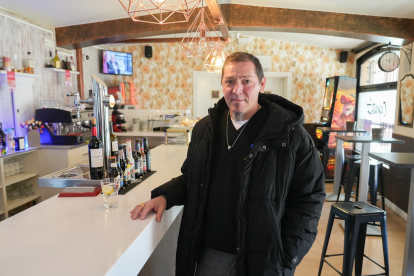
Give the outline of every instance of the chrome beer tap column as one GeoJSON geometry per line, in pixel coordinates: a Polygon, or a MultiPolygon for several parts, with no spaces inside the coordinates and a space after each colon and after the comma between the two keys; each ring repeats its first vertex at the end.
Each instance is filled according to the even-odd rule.
{"type": "Polygon", "coordinates": [[[109,114],[108,107],[113,107],[115,104],[115,100],[112,95],[108,95],[108,91],[107,86],[100,78],[93,74],[92,75],[92,84],[93,98],[91,99],[81,100],[78,92],[76,93],[67,93],[67,96],[75,96],[74,102],[78,112],[80,109],[80,103],[86,103],[92,105],[93,103],[93,110],[95,119],[96,117],[97,135],[98,139],[102,142],[103,147],[104,167],[105,170],[109,169],[108,158],[110,155],[110,149],[111,145],[110,141],[109,118],[109,114]]]}

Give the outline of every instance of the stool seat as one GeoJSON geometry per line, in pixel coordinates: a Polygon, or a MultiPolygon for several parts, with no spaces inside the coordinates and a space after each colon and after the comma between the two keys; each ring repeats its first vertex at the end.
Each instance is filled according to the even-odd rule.
{"type": "Polygon", "coordinates": [[[362,271],[364,257],[385,270],[380,274],[376,273],[375,275],[384,275],[389,276],[388,242],[387,235],[386,212],[375,206],[362,202],[342,202],[332,204],[327,227],[318,274],[320,276],[325,262],[329,265],[342,276],[351,276],[355,261],[355,275],[361,276],[362,271]],[[380,222],[384,261],[384,266],[379,264],[364,254],[367,225],[378,221],[380,222]],[[341,254],[326,254],[335,218],[344,220],[345,224],[344,245],[344,252],[341,254]],[[334,268],[332,264],[328,262],[327,257],[343,256],[342,268],[342,272],[334,268]]]}
{"type": "Polygon", "coordinates": [[[332,205],[332,209],[337,209],[338,211],[344,213],[341,215],[345,216],[366,215],[385,215],[386,213],[387,212],[377,207],[364,202],[340,202],[332,205]]]}

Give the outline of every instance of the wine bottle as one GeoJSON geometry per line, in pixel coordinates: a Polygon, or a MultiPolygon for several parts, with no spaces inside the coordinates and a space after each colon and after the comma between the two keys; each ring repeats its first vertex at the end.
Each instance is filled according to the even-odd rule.
{"type": "Polygon", "coordinates": [[[110,164],[110,168],[107,173],[107,177],[110,178],[111,182],[113,181],[113,182],[118,184],[118,190],[120,187],[120,175],[118,169],[116,156],[112,156],[110,157],[109,158],[110,164]]]}
{"type": "Polygon", "coordinates": [[[104,175],[103,156],[103,152],[102,143],[97,137],[96,119],[92,117],[92,121],[91,130],[92,137],[88,145],[89,157],[90,178],[93,179],[102,179],[104,175]]]}
{"type": "Polygon", "coordinates": [[[135,162],[133,157],[132,152],[131,140],[127,139],[129,140],[126,140],[126,146],[127,158],[131,166],[130,171],[130,176],[131,182],[135,180],[135,162]]]}
{"type": "Polygon", "coordinates": [[[147,172],[151,172],[151,154],[148,144],[148,138],[144,138],[144,152],[146,156],[146,164],[147,172]]]}
{"type": "Polygon", "coordinates": [[[138,157],[135,150],[133,152],[132,150],[134,162],[135,175],[135,179],[139,179],[140,177],[140,172],[139,174],[140,168],[140,166],[138,157]]]}
{"type": "Polygon", "coordinates": [[[52,52],[50,51],[49,66],[50,67],[52,68],[55,67],[54,63],[54,59],[52,55],[52,52]]]}
{"type": "Polygon", "coordinates": [[[141,146],[140,139],[136,139],[136,148],[137,154],[140,160],[140,177],[143,177],[144,173],[144,166],[143,157],[141,151],[141,146]]]}
{"type": "Polygon", "coordinates": [[[55,50],[55,56],[53,60],[54,63],[54,67],[58,69],[62,68],[61,67],[60,62],[59,56],[58,58],[57,50],[55,50]]]}
{"type": "Polygon", "coordinates": [[[144,146],[143,141],[141,147],[141,152],[143,163],[143,174],[146,174],[147,172],[146,155],[144,151],[144,146]]]}
{"type": "Polygon", "coordinates": [[[112,122],[109,123],[110,133],[111,149],[111,156],[115,156],[118,150],[118,141],[116,136],[114,135],[113,130],[113,126],[112,122]]]}
{"type": "Polygon", "coordinates": [[[76,66],[74,60],[73,61],[73,56],[69,57],[71,58],[70,66],[70,70],[75,71],[76,71],[76,66]]]}

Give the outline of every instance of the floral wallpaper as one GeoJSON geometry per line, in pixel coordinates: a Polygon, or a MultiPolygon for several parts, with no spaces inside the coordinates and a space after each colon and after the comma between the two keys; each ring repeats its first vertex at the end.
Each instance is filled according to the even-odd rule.
{"type": "MultiPolygon", "coordinates": [[[[125,47],[115,47],[110,50],[133,53],[133,76],[114,76],[111,80],[113,85],[123,82],[129,82],[131,87],[131,103],[135,105],[140,109],[192,109],[193,94],[192,87],[192,71],[205,71],[202,59],[189,58],[185,56],[179,43],[165,43],[161,44],[152,44],[154,56],[150,59],[144,57],[144,46],[136,45],[125,47]]],[[[319,121],[325,87],[325,78],[338,75],[353,76],[353,71],[354,54],[349,54],[347,63],[339,63],[339,50],[280,41],[256,38],[252,38],[249,44],[238,44],[234,37],[231,42],[227,44],[226,48],[229,54],[238,51],[244,51],[256,55],[270,55],[272,59],[272,65],[271,72],[292,72],[292,101],[303,107],[307,122],[319,121]]]]}
{"type": "Polygon", "coordinates": [[[402,121],[407,123],[409,124],[413,122],[413,109],[414,87],[414,76],[411,74],[407,74],[401,81],[400,87],[401,111],[402,121]]]}

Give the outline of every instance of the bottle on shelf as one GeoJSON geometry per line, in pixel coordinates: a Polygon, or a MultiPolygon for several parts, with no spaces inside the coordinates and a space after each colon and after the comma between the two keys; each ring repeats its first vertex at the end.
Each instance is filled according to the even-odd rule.
{"type": "Polygon", "coordinates": [[[133,151],[134,164],[135,170],[135,179],[139,179],[141,175],[140,174],[140,160],[137,154],[137,150],[133,151]]]}
{"type": "Polygon", "coordinates": [[[124,183],[124,179],[123,176],[126,168],[125,163],[123,152],[123,148],[122,145],[119,145],[118,148],[119,167],[119,169],[121,173],[122,177],[121,178],[121,188],[123,188],[125,187],[124,183]]]}
{"type": "Polygon", "coordinates": [[[28,52],[28,54],[26,62],[26,67],[25,71],[30,74],[34,74],[34,60],[32,59],[31,52],[28,52]]]}
{"type": "Polygon", "coordinates": [[[60,69],[61,67],[60,60],[57,53],[57,50],[55,50],[55,55],[53,60],[54,66],[56,69],[60,69]]]}
{"type": "Polygon", "coordinates": [[[113,133],[113,127],[112,122],[109,123],[110,133],[111,149],[111,156],[115,156],[118,151],[118,142],[117,138],[113,133]]]}
{"type": "Polygon", "coordinates": [[[130,183],[130,175],[131,163],[130,163],[128,158],[126,144],[122,144],[123,153],[124,157],[125,166],[124,177],[124,186],[127,187],[130,183]],[[129,164],[129,168],[128,166],[129,164]]]}
{"type": "Polygon", "coordinates": [[[68,57],[66,57],[65,66],[65,68],[63,69],[67,70],[71,70],[71,67],[68,57]]]}
{"type": "MultiPolygon", "coordinates": [[[[117,165],[117,161],[115,156],[111,156],[110,158],[109,156],[110,167],[108,171],[107,172],[107,177],[111,179],[110,180],[114,182],[119,184],[120,176],[117,165]]],[[[119,186],[118,188],[120,188],[119,186]]]]}
{"type": "Polygon", "coordinates": [[[0,156],[4,155],[6,150],[6,134],[3,132],[2,127],[2,123],[0,123],[0,156]]]}
{"type": "Polygon", "coordinates": [[[52,51],[49,52],[50,57],[49,58],[49,62],[47,67],[52,68],[56,67],[54,65],[54,59],[52,55],[52,51]]]}
{"type": "Polygon", "coordinates": [[[140,165],[139,174],[140,178],[142,178],[144,174],[143,167],[144,166],[143,157],[141,153],[141,150],[140,139],[136,138],[135,141],[135,148],[137,153],[136,153],[139,160],[139,167],[140,165]]]}
{"type": "Polygon", "coordinates": [[[141,152],[143,163],[143,174],[146,174],[147,172],[146,155],[144,151],[144,146],[143,141],[141,147],[141,152]]]}
{"type": "Polygon", "coordinates": [[[104,176],[103,152],[102,143],[97,137],[96,119],[92,117],[91,133],[92,137],[88,145],[89,154],[89,158],[90,178],[93,179],[102,179],[104,176]]]}
{"type": "Polygon", "coordinates": [[[126,140],[126,146],[127,158],[131,166],[130,178],[132,182],[133,181],[135,180],[135,162],[133,157],[132,150],[131,140],[127,139],[129,140],[126,140]]]}
{"type": "Polygon", "coordinates": [[[148,138],[146,138],[148,137],[144,138],[144,152],[146,156],[146,166],[147,172],[151,172],[151,154],[148,144],[148,138]]]}
{"type": "Polygon", "coordinates": [[[73,59],[73,56],[69,57],[71,58],[70,65],[70,70],[72,71],[76,71],[76,67],[75,63],[73,59]]]}

